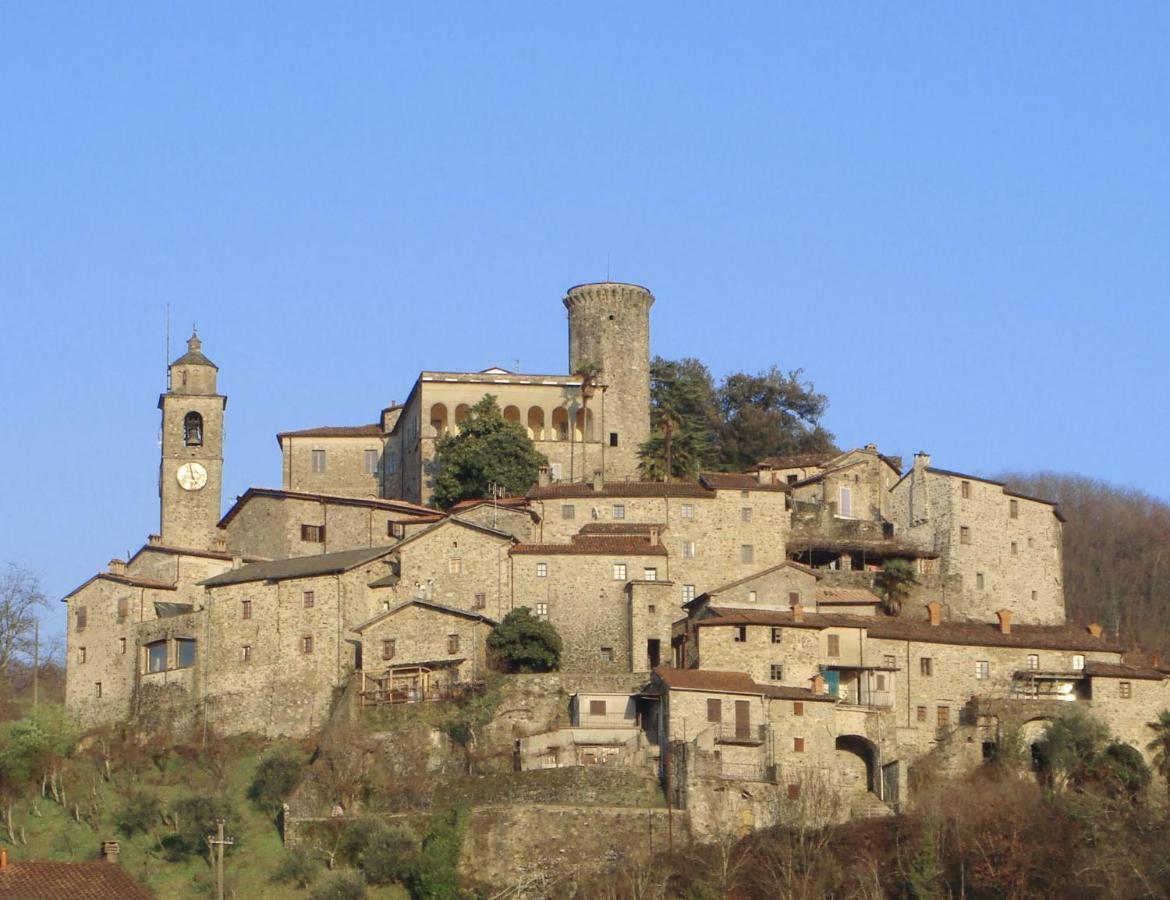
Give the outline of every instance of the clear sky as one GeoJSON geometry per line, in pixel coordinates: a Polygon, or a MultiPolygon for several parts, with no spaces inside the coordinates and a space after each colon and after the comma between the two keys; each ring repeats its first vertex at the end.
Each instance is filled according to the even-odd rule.
{"type": "Polygon", "coordinates": [[[825,423],[845,446],[873,441],[890,454],[929,450],[939,466],[977,472],[1048,469],[1096,475],[1170,498],[1165,398],[1170,266],[1170,6],[1164,3],[808,4],[595,3],[65,4],[0,5],[0,555],[35,568],[55,600],[157,529],[158,394],[165,386],[164,310],[171,305],[173,358],[195,321],[229,400],[225,505],[249,485],[279,486],[278,429],[369,422],[425,368],[566,371],[564,288],[608,276],[653,289],[652,351],[704,359],[714,372],[800,367],[832,401],[825,423]]]}

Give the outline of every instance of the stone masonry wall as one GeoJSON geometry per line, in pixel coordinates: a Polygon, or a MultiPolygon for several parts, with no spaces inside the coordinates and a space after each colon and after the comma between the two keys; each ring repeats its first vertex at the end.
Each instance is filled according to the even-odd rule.
{"type": "Polygon", "coordinates": [[[354,497],[380,497],[380,476],[384,439],[377,435],[356,437],[346,436],[319,436],[307,437],[285,436],[281,441],[283,486],[286,490],[354,497]],[[319,472],[313,470],[313,451],[324,451],[325,471],[319,472]],[[365,455],[368,450],[377,454],[377,461],[372,472],[366,472],[365,455]]]}

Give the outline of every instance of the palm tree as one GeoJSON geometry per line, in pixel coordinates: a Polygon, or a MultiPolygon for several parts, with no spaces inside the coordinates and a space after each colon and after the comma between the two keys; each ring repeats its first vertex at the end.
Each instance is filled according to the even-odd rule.
{"type": "Polygon", "coordinates": [[[588,421],[588,402],[596,392],[598,378],[602,370],[599,364],[591,360],[583,360],[578,363],[574,374],[582,380],[580,386],[582,401],[582,480],[588,477],[588,471],[586,465],[586,447],[588,435],[587,429],[588,421]]]}
{"type": "Polygon", "coordinates": [[[881,593],[884,610],[891,615],[899,615],[906,598],[909,594],[910,586],[918,583],[912,562],[905,559],[890,559],[884,563],[882,570],[875,576],[875,585],[881,593]]]}
{"type": "Polygon", "coordinates": [[[1147,745],[1147,749],[1153,752],[1153,766],[1163,777],[1167,782],[1168,791],[1170,791],[1170,710],[1162,710],[1155,721],[1147,723],[1147,727],[1154,731],[1155,737],[1147,745]]]}

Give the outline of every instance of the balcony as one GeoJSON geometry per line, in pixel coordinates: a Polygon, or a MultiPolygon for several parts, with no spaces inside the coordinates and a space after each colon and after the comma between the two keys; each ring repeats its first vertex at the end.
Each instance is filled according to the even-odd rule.
{"type": "Polygon", "coordinates": [[[752,746],[763,744],[767,737],[767,725],[753,725],[741,723],[718,723],[713,726],[715,742],[721,744],[747,745],[752,746]]]}

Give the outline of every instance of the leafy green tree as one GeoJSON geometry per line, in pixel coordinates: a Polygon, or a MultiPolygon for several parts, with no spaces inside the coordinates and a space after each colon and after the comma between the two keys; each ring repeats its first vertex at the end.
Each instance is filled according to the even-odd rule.
{"type": "Polygon", "coordinates": [[[1100,755],[1108,740],[1108,732],[1103,723],[1081,711],[1077,710],[1060,717],[1054,721],[1037,745],[1041,766],[1057,786],[1066,785],[1080,787],[1093,780],[1100,755]]]}
{"type": "MultiPolygon", "coordinates": [[[[220,795],[195,794],[180,799],[174,806],[172,820],[175,824],[175,830],[163,838],[161,842],[170,860],[177,861],[187,856],[210,854],[207,836],[215,833],[218,820],[240,822],[231,798],[220,795]]],[[[241,842],[240,835],[233,835],[235,843],[226,847],[224,852],[229,854],[239,849],[241,842]]]]}
{"type": "Polygon", "coordinates": [[[639,448],[641,476],[653,480],[666,480],[667,476],[694,478],[701,469],[711,468],[718,461],[715,437],[720,420],[716,391],[709,371],[698,359],[690,358],[674,361],[656,357],[651,364],[651,438],[639,448]]]}
{"type": "Polygon", "coordinates": [[[562,641],[556,630],[549,622],[536,618],[527,607],[520,607],[508,613],[487,638],[487,647],[509,671],[527,673],[552,671],[558,668],[562,649],[562,641]]]}
{"type": "Polygon", "coordinates": [[[432,819],[419,856],[418,867],[410,881],[411,895],[422,900],[459,900],[462,895],[457,867],[469,817],[467,808],[438,812],[432,819]]]}
{"type": "Polygon", "coordinates": [[[132,837],[135,833],[148,833],[160,821],[161,803],[157,796],[146,792],[137,791],[129,796],[117,814],[115,824],[119,831],[128,837],[132,837]]]}
{"type": "Polygon", "coordinates": [[[875,577],[875,584],[881,594],[883,607],[889,615],[899,615],[912,585],[918,584],[913,564],[906,559],[892,559],[885,562],[882,569],[875,577]]]}
{"type": "Polygon", "coordinates": [[[270,877],[273,883],[290,884],[302,889],[308,888],[319,875],[322,868],[321,863],[306,852],[287,852],[270,877]]]}
{"type": "Polygon", "coordinates": [[[0,726],[0,778],[13,787],[26,786],[50,774],[71,750],[76,740],[76,729],[62,706],[47,704],[23,717],[0,726]]]}
{"type": "Polygon", "coordinates": [[[717,393],[722,422],[718,435],[719,463],[727,470],[740,471],[769,456],[834,450],[833,436],[819,424],[828,404],[827,396],[816,392],[812,383],[802,380],[803,371],[798,369],[785,374],[774,366],[767,371],[756,374],[736,373],[727,376],[717,393]]]}
{"type": "Polygon", "coordinates": [[[1170,790],[1170,710],[1162,710],[1154,721],[1147,723],[1147,727],[1154,731],[1154,737],[1147,745],[1147,749],[1153,753],[1153,768],[1166,780],[1168,790],[1170,790]]]}
{"type": "Polygon", "coordinates": [[[358,858],[358,864],[370,884],[383,885],[396,882],[405,883],[416,872],[420,844],[416,836],[408,828],[383,826],[372,834],[358,858]]]}
{"type": "Polygon", "coordinates": [[[303,762],[287,752],[278,752],[266,756],[258,766],[248,791],[249,798],[259,807],[273,814],[279,811],[298,784],[306,767],[303,762]]]}
{"type": "Polygon", "coordinates": [[[547,463],[546,457],[536,451],[525,429],[518,423],[505,420],[494,396],[489,394],[471,408],[467,417],[459,426],[459,433],[444,435],[437,440],[434,467],[434,488],[433,501],[439,508],[448,508],[459,500],[487,496],[494,485],[513,495],[522,494],[536,483],[540,467],[547,463]]]}
{"type": "Polygon", "coordinates": [[[1151,777],[1150,770],[1138,750],[1131,746],[1119,741],[1113,741],[1105,747],[1099,758],[1097,766],[1097,778],[1108,794],[1116,798],[1137,799],[1149,784],[1151,777]]]}
{"type": "Polygon", "coordinates": [[[363,900],[367,896],[366,883],[361,873],[354,870],[339,870],[330,873],[318,881],[315,887],[309,892],[309,900],[363,900]]]}

